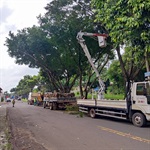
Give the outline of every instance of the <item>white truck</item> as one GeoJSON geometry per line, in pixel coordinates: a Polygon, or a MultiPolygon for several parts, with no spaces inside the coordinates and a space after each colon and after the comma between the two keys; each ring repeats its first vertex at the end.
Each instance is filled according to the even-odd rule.
{"type": "Polygon", "coordinates": [[[145,81],[143,82],[136,82],[132,84],[131,89],[131,102],[129,107],[128,109],[126,100],[108,100],[104,99],[100,100],[84,99],[79,99],[78,98],[77,103],[79,106],[79,111],[86,113],[88,113],[92,118],[96,117],[96,115],[113,117],[116,118],[127,119],[131,121],[135,126],[141,127],[146,125],[147,121],[150,121],[150,81],[145,81]]]}
{"type": "Polygon", "coordinates": [[[140,127],[145,126],[148,121],[150,121],[150,72],[145,73],[145,77],[147,77],[147,81],[139,82],[135,82],[131,84],[131,88],[126,99],[124,100],[106,100],[103,95],[104,93],[105,86],[103,82],[100,77],[99,73],[97,69],[94,65],[91,57],[87,47],[82,36],[98,36],[99,44],[102,47],[106,45],[105,40],[106,36],[108,35],[97,34],[93,33],[79,32],[77,36],[78,41],[84,51],[86,56],[87,56],[88,60],[96,74],[99,80],[100,89],[98,93],[98,99],[93,100],[91,99],[79,99],[77,100],[77,104],[79,107],[79,111],[89,114],[92,118],[96,117],[97,115],[111,117],[124,119],[128,119],[130,121],[136,126],[140,127]]]}

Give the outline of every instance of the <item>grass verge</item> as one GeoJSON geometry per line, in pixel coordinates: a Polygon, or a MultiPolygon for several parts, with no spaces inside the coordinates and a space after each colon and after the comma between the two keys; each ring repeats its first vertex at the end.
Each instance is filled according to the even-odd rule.
{"type": "Polygon", "coordinates": [[[124,99],[124,95],[122,94],[115,94],[117,95],[113,94],[105,94],[105,98],[108,99],[117,100],[122,99],[123,100],[124,99]]]}
{"type": "Polygon", "coordinates": [[[27,102],[29,100],[25,99],[20,100],[23,102],[27,102]]]}
{"type": "Polygon", "coordinates": [[[79,108],[78,105],[68,105],[70,106],[66,106],[66,112],[72,115],[77,115],[77,117],[81,117],[81,119],[84,115],[83,112],[79,112],[79,108]]]}

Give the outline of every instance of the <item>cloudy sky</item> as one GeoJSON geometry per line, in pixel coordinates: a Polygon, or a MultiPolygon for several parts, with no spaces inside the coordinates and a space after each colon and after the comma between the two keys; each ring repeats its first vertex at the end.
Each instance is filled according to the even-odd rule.
{"type": "Polygon", "coordinates": [[[37,75],[38,73],[38,69],[32,69],[27,67],[29,66],[22,66],[15,64],[15,60],[8,55],[6,46],[4,46],[5,41],[8,36],[9,31],[11,31],[14,33],[18,32],[16,31],[27,27],[32,27],[33,25],[37,25],[37,18],[36,18],[39,14],[43,14],[45,13],[45,9],[44,8],[48,2],[52,1],[50,0],[0,0],[0,87],[4,90],[2,91],[7,91],[9,92],[12,88],[16,87],[19,81],[26,75],[37,75]]]}

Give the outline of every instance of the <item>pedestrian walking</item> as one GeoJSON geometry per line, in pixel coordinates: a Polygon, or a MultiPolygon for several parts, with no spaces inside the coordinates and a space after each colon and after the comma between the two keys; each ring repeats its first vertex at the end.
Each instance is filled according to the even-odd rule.
{"type": "Polygon", "coordinates": [[[12,100],[13,108],[15,104],[15,99],[12,100]]]}

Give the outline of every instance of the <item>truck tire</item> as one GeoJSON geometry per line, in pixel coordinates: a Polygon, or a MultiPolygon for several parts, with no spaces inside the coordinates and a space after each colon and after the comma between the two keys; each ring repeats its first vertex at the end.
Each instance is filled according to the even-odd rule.
{"type": "Polygon", "coordinates": [[[57,110],[57,103],[53,103],[53,110],[57,110]]]}
{"type": "Polygon", "coordinates": [[[50,103],[49,106],[50,110],[53,110],[53,103],[50,103]]]}
{"type": "Polygon", "coordinates": [[[141,113],[140,112],[138,113],[134,113],[132,116],[132,122],[135,126],[140,127],[142,127],[146,125],[146,120],[145,116],[141,113]]]}
{"type": "Polygon", "coordinates": [[[91,108],[89,112],[89,114],[91,118],[95,118],[96,116],[95,109],[93,108],[91,108]]]}
{"type": "Polygon", "coordinates": [[[43,108],[46,108],[46,102],[43,102],[43,108]]]}

